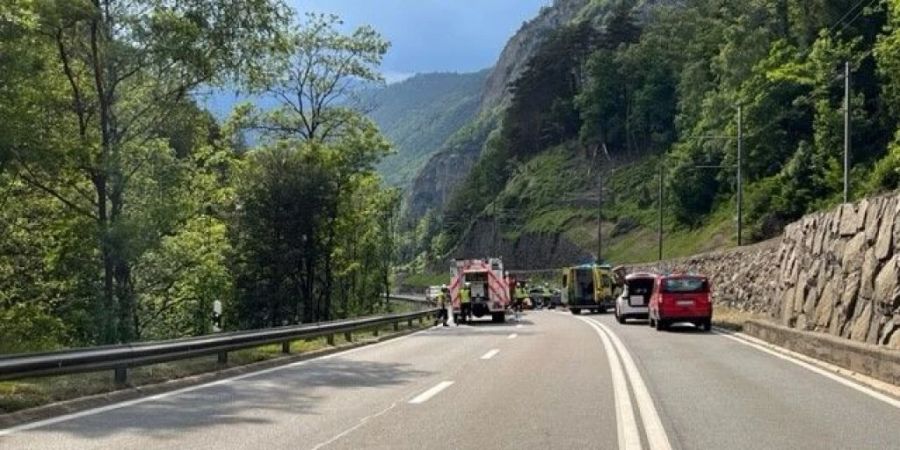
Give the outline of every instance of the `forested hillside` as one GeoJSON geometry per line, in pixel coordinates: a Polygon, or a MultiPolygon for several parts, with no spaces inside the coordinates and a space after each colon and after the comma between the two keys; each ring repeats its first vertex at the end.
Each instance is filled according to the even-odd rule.
{"type": "Polygon", "coordinates": [[[738,106],[742,112],[745,241],[766,239],[803,214],[842,201],[844,64],[849,63],[851,78],[850,117],[851,139],[850,199],[897,187],[900,145],[897,135],[900,112],[900,2],[843,0],[644,1],[594,1],[575,19],[555,31],[528,60],[526,71],[511,84],[513,97],[476,164],[450,200],[431,240],[443,255],[452,255],[460,242],[471,240],[474,223],[497,221],[503,238],[517,240],[526,232],[557,234],[595,253],[598,180],[603,180],[604,256],[618,260],[654,259],[659,169],[665,178],[663,199],[665,231],[670,238],[669,256],[734,243],[738,120],[738,106]]]}
{"type": "Polygon", "coordinates": [[[311,14],[299,19],[279,1],[214,0],[175,2],[102,0],[91,2],[13,0],[0,2],[0,353],[200,335],[213,331],[213,301],[222,302],[224,330],[286,325],[332,319],[384,310],[382,293],[389,289],[395,218],[400,199],[397,191],[385,189],[374,168],[390,147],[375,125],[359,111],[342,106],[342,100],[362,83],[384,83],[378,69],[389,44],[369,26],[345,32],[338,18],[311,14]],[[224,86],[274,100],[268,107],[241,105],[222,125],[194,99],[224,86]],[[252,147],[241,137],[249,131],[258,137],[252,147]]]}
{"type": "Polygon", "coordinates": [[[395,152],[388,156],[378,165],[378,169],[387,183],[405,188],[432,154],[439,150],[448,137],[473,119],[478,106],[487,71],[467,74],[445,73],[421,74],[401,82],[389,85],[384,88],[363,93],[359,101],[368,110],[367,114],[376,124],[393,145],[395,152]]]}

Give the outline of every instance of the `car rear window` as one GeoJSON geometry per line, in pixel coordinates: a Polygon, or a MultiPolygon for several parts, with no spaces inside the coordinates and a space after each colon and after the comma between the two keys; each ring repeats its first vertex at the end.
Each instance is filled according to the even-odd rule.
{"type": "Polygon", "coordinates": [[[635,279],[633,280],[629,280],[626,282],[629,295],[648,295],[651,293],[653,286],[653,279],[635,279]]]}
{"type": "Polygon", "coordinates": [[[665,279],[663,283],[663,291],[671,293],[683,293],[708,292],[708,283],[706,279],[702,278],[694,278],[686,277],[684,278],[673,278],[665,279]]]}

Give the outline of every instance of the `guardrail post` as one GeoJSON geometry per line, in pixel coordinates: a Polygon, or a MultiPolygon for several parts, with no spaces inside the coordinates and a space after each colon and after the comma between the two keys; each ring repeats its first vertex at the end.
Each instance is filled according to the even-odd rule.
{"type": "Polygon", "coordinates": [[[408,322],[408,327],[411,328],[413,327],[413,319],[409,319],[408,322]]]}
{"type": "Polygon", "coordinates": [[[344,335],[346,342],[352,342],[352,332],[345,332],[344,335]]]}
{"type": "Polygon", "coordinates": [[[218,363],[223,365],[228,363],[228,352],[218,352],[218,363]]]}
{"type": "Polygon", "coordinates": [[[291,342],[289,341],[287,341],[282,343],[282,353],[287,354],[291,353],[291,342]]]}
{"type": "Polygon", "coordinates": [[[378,337],[380,332],[380,328],[379,327],[375,327],[377,328],[374,328],[373,335],[374,337],[378,337]]]}
{"type": "Polygon", "coordinates": [[[334,334],[330,334],[326,336],[326,341],[328,345],[333,346],[335,345],[335,338],[334,334]]]}
{"type": "Polygon", "coordinates": [[[418,320],[420,326],[423,325],[424,321],[424,317],[422,316],[421,315],[418,319],[418,320]]]}
{"type": "Polygon", "coordinates": [[[394,322],[393,325],[393,329],[395,332],[399,331],[399,322],[394,322]]]}
{"type": "Polygon", "coordinates": [[[125,385],[127,382],[127,367],[123,366],[122,367],[118,367],[114,369],[114,381],[116,385],[121,386],[125,385]]]}

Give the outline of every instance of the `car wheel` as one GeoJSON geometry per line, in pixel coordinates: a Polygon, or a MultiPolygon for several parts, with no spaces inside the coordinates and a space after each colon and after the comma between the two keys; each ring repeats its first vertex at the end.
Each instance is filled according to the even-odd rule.
{"type": "Polygon", "coordinates": [[[571,313],[574,315],[579,315],[581,311],[579,308],[573,308],[572,310],[571,308],[571,313]]]}
{"type": "Polygon", "coordinates": [[[711,319],[707,319],[703,322],[702,326],[703,330],[707,332],[711,331],[711,319]]]}
{"type": "Polygon", "coordinates": [[[621,315],[620,314],[618,308],[615,311],[615,317],[618,323],[623,324],[625,323],[625,318],[621,315]]]}

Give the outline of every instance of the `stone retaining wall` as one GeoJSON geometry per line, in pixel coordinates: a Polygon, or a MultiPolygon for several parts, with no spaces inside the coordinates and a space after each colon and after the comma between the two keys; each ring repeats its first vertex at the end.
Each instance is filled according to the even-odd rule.
{"type": "MultiPolygon", "coordinates": [[[[857,341],[900,349],[900,213],[900,195],[892,194],[838,207],[833,210],[809,215],[788,226],[781,238],[751,246],[663,262],[662,269],[703,273],[711,277],[714,302],[744,310],[765,313],[776,322],[792,328],[825,333],[857,341]]],[[[660,268],[646,265],[631,268],[636,269],[660,268]]]]}

